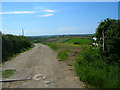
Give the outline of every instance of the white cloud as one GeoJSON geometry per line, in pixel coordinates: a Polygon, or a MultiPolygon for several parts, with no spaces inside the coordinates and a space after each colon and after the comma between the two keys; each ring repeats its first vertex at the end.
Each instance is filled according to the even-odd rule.
{"type": "Polygon", "coordinates": [[[57,12],[54,10],[44,10],[44,12],[57,12]]]}
{"type": "Polygon", "coordinates": [[[38,6],[34,8],[38,10],[40,9],[44,9],[43,8],[38,6]]]}
{"type": "Polygon", "coordinates": [[[46,15],[41,15],[39,16],[46,17],[53,16],[55,14],[44,14],[46,15]]]}
{"type": "Polygon", "coordinates": [[[36,11],[15,11],[13,12],[0,12],[0,14],[25,14],[32,13],[36,13],[36,11]]]}

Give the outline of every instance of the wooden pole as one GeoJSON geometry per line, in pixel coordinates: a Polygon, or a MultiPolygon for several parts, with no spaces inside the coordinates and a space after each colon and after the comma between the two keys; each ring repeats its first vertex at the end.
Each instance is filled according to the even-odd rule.
{"type": "Polygon", "coordinates": [[[22,36],[24,36],[24,29],[22,29],[22,36]]]}
{"type": "Polygon", "coordinates": [[[103,53],[105,48],[104,39],[104,29],[102,33],[103,37],[103,53]]]}

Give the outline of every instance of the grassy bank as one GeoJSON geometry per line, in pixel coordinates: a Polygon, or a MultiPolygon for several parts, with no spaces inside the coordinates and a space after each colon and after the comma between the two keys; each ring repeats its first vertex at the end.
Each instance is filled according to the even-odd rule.
{"type": "Polygon", "coordinates": [[[78,76],[79,76],[81,81],[85,82],[87,86],[85,87],[100,88],[116,88],[120,87],[118,84],[119,84],[120,80],[118,77],[120,77],[120,73],[118,73],[118,67],[116,66],[111,65],[107,64],[106,65],[105,59],[104,61],[102,57],[101,57],[98,49],[86,48],[86,49],[84,48],[77,59],[75,65],[75,69],[78,76]]]}

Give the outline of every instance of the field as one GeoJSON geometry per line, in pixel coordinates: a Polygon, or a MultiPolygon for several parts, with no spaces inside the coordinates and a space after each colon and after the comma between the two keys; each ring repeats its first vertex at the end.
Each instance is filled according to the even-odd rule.
{"type": "Polygon", "coordinates": [[[92,43],[90,39],[86,39],[78,38],[73,38],[69,40],[64,43],[69,43],[81,45],[91,45],[91,43],[92,43]]]}
{"type": "Polygon", "coordinates": [[[71,36],[63,36],[49,37],[29,37],[32,42],[35,43],[66,43],[73,44],[76,45],[74,44],[79,45],[91,45],[92,43],[91,36],[73,36],[69,35],[71,36]]]}

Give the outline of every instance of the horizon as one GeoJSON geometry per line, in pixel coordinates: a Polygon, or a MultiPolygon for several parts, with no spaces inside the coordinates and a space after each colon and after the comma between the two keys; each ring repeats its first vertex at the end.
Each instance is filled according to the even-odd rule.
{"type": "Polygon", "coordinates": [[[41,36],[39,37],[46,36],[64,36],[62,35],[67,36],[73,35],[71,36],[78,36],[76,35],[81,36],[92,35],[94,34],[56,34],[52,35],[45,35],[33,36],[25,36],[28,37],[37,37],[41,36]]]}
{"type": "Polygon", "coordinates": [[[100,22],[107,18],[116,19],[118,19],[118,2],[32,2],[34,3],[28,2],[3,2],[2,5],[2,11],[4,12],[0,12],[0,15],[2,15],[2,20],[3,22],[1,31],[6,34],[20,35],[22,34],[21,32],[23,28],[24,30],[25,36],[35,36],[54,35],[73,34],[94,34],[99,23],[100,22]]]}

